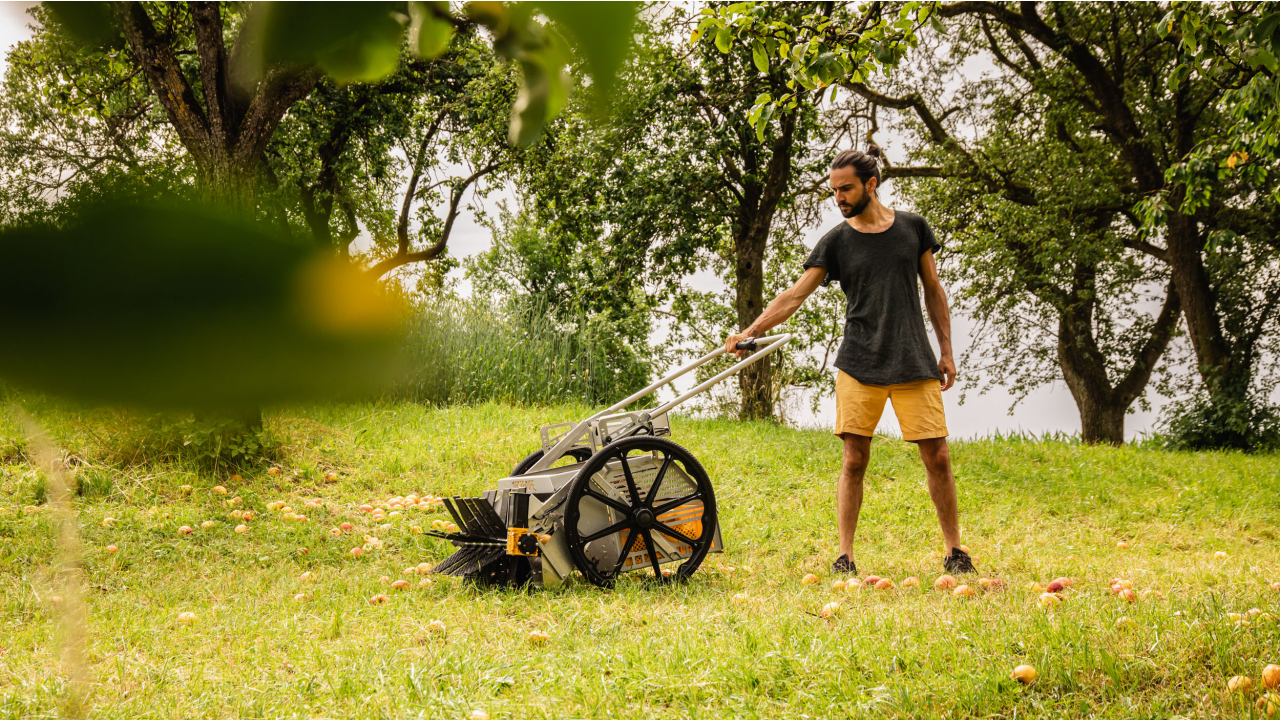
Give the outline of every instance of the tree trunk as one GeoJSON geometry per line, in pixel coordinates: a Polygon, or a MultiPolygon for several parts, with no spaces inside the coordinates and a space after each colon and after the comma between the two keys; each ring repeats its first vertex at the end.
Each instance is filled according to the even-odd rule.
{"type": "MultiPolygon", "coordinates": [[[[759,217],[744,227],[735,239],[736,271],[736,307],[739,331],[746,329],[763,312],[764,261],[770,222],[759,223],[759,217]]],[[[773,394],[771,358],[766,357],[745,369],[739,375],[741,398],[741,418],[746,419],[764,419],[773,417],[773,394]]]]}

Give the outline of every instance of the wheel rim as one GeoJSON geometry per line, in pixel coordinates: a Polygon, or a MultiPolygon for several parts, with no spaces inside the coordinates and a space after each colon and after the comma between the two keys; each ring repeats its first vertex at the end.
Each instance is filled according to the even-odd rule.
{"type": "Polygon", "coordinates": [[[564,516],[569,550],[579,571],[594,584],[609,588],[623,571],[643,567],[660,583],[686,579],[698,569],[715,540],[717,521],[714,494],[707,474],[690,452],[666,438],[644,436],[624,438],[608,445],[586,462],[575,478],[564,516]],[[599,523],[602,516],[607,518],[602,526],[582,532],[578,524],[585,519],[599,523]],[[680,564],[667,576],[662,573],[663,560],[680,564]],[[641,552],[628,569],[629,556],[641,552]],[[688,548],[687,558],[682,551],[671,554],[672,549],[688,548]],[[654,544],[659,537],[665,542],[663,547],[654,544]],[[648,466],[634,471],[631,465],[648,466]],[[622,541],[610,540],[611,536],[619,536],[622,541]]]}

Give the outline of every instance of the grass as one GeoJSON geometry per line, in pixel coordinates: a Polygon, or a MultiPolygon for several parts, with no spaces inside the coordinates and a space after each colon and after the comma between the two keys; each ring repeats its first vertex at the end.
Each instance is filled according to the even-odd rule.
{"type": "MultiPolygon", "coordinates": [[[[79,513],[89,628],[87,654],[93,686],[91,718],[293,717],[460,718],[481,707],[494,718],[953,717],[1187,718],[1252,716],[1257,693],[1233,697],[1225,688],[1230,675],[1260,676],[1262,665],[1280,658],[1280,596],[1268,586],[1280,579],[1280,458],[1226,453],[1189,454],[1005,438],[959,443],[952,447],[965,537],[983,574],[1005,580],[1009,588],[966,601],[934,590],[833,593],[828,565],[836,543],[832,485],[840,453],[833,436],[761,423],[676,419],[674,436],[703,462],[715,483],[727,547],[682,587],[660,588],[624,581],[615,592],[582,585],[564,591],[485,591],[451,579],[397,593],[379,581],[421,561],[438,561],[450,551],[444,543],[409,532],[435,515],[395,518],[387,529],[372,527],[358,505],[409,493],[474,493],[489,487],[536,444],[536,426],[585,415],[583,407],[516,409],[493,404],[435,409],[409,404],[348,405],[281,411],[268,422],[285,444],[284,476],[250,475],[238,483],[175,463],[126,462],[116,448],[128,438],[130,419],[119,414],[75,411],[34,400],[24,403],[79,465],[79,513]],[[1076,579],[1063,605],[1046,613],[1027,585],[1063,575],[1076,579]],[[282,521],[264,506],[278,500],[323,502],[306,523],[282,521]],[[1126,606],[1109,594],[1108,580],[1116,575],[1161,593],[1126,606]],[[236,534],[222,502],[234,495],[258,515],[245,535],[236,534]],[[357,561],[347,552],[368,534],[382,539],[383,548],[357,561]],[[1039,669],[1040,681],[1025,688],[1008,677],[1023,662],[1039,669]],[[1265,613],[1240,627],[1225,615],[1253,608],[1265,613]],[[181,537],[176,528],[207,519],[218,525],[181,537]],[[818,610],[835,597],[843,602],[837,617],[822,619],[818,610]],[[336,539],[325,532],[347,519],[358,531],[336,539]],[[532,629],[551,635],[541,647],[528,642],[532,629]],[[819,585],[800,585],[806,572],[823,578],[819,585]],[[1132,630],[1115,627],[1122,615],[1137,621],[1132,630]],[[391,596],[384,606],[367,603],[378,592],[391,596]]],[[[22,511],[42,490],[13,422],[0,425],[0,573],[0,717],[56,717],[67,690],[58,667],[57,605],[51,603],[55,534],[47,510],[22,511]]],[[[896,439],[876,439],[856,551],[860,570],[895,579],[917,574],[927,587],[940,572],[940,541],[915,448],[896,439]]]]}

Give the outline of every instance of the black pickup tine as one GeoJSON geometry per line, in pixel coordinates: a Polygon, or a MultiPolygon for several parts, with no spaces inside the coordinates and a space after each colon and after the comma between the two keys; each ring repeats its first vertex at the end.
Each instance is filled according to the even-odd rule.
{"type": "Polygon", "coordinates": [[[472,515],[487,533],[495,537],[505,537],[507,533],[506,525],[493,509],[489,503],[481,498],[465,498],[472,515]]]}
{"type": "Polygon", "coordinates": [[[454,496],[454,500],[459,513],[462,518],[461,526],[467,534],[476,535],[489,534],[483,530],[483,526],[475,518],[468,504],[467,499],[459,496],[454,496]]]}
{"type": "Polygon", "coordinates": [[[464,523],[450,498],[441,498],[446,509],[452,517],[456,525],[461,528],[464,527],[464,523]]]}

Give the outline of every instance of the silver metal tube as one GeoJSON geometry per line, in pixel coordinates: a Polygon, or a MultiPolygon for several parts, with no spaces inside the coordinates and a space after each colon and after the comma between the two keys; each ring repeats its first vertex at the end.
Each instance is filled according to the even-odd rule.
{"type": "Polygon", "coordinates": [[[707,380],[676,398],[650,412],[651,416],[656,417],[671,410],[690,398],[695,396],[737,372],[758,361],[791,339],[791,334],[779,335],[756,340],[758,344],[761,340],[769,341],[767,345],[758,348],[754,354],[707,380]]]}
{"type": "Polygon", "coordinates": [[[676,379],[718,357],[725,352],[724,348],[719,348],[639,391],[619,402],[585,419],[565,434],[549,452],[545,454],[528,472],[532,473],[544,470],[563,455],[589,428],[590,422],[615,412],[659,389],[675,381],[676,379]]]}

